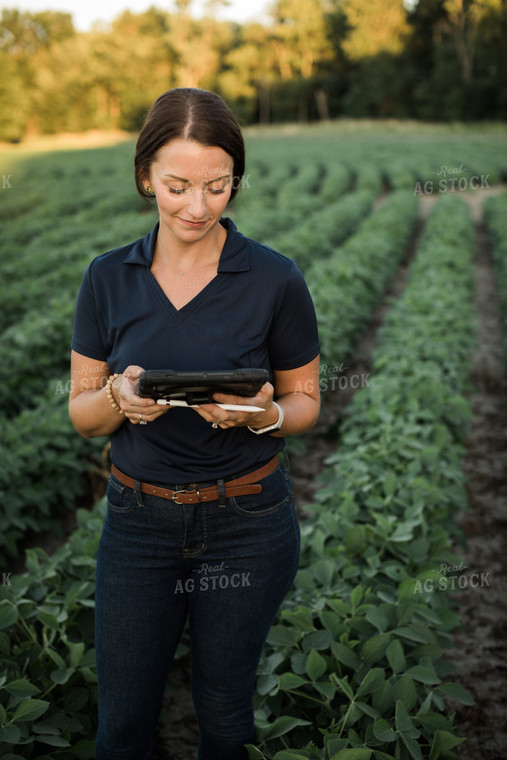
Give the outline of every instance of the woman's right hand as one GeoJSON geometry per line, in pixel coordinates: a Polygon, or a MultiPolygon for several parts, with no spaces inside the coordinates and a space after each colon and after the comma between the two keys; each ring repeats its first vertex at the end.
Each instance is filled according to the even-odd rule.
{"type": "Polygon", "coordinates": [[[115,401],[123,412],[125,416],[132,424],[149,423],[166,413],[171,408],[168,406],[157,404],[154,399],[141,397],[137,394],[139,383],[139,378],[144,369],[135,365],[129,365],[122,374],[113,381],[111,388],[115,401]]]}

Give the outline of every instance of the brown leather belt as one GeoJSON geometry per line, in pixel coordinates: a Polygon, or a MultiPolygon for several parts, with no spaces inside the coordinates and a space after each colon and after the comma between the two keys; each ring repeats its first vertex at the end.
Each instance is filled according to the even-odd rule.
{"type": "MultiPolygon", "coordinates": [[[[170,500],[178,504],[190,504],[218,500],[219,496],[218,486],[207,487],[199,490],[179,490],[175,491],[147,483],[141,481],[140,486],[141,492],[170,500]]],[[[257,482],[265,477],[275,470],[280,461],[277,454],[269,462],[260,468],[243,476],[224,483],[226,497],[238,496],[258,493],[262,492],[262,486],[257,482]]],[[[133,489],[137,481],[123,473],[112,463],[111,472],[114,477],[125,485],[133,489]]]]}

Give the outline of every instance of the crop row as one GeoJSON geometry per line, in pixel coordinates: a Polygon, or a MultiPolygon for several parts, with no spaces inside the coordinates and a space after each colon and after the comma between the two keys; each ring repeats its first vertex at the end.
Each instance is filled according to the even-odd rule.
{"type": "Polygon", "coordinates": [[[398,191],[389,195],[375,213],[366,218],[357,231],[325,259],[318,259],[306,270],[306,277],[315,305],[319,320],[319,331],[323,364],[337,366],[349,356],[360,333],[366,326],[407,250],[407,245],[414,231],[418,215],[418,200],[406,191],[398,191]]]}
{"type": "Polygon", "coordinates": [[[495,270],[497,275],[497,280],[500,304],[504,354],[504,361],[507,366],[507,217],[506,213],[507,207],[507,193],[503,193],[495,197],[488,198],[484,204],[485,219],[491,243],[491,247],[495,270]]]}
{"type": "Polygon", "coordinates": [[[376,197],[375,191],[363,190],[348,194],[324,205],[313,213],[300,224],[267,240],[267,244],[296,261],[299,267],[305,272],[311,264],[317,261],[321,262],[332,254],[334,250],[359,228],[361,223],[368,215],[371,210],[376,197]]]}
{"type": "Polygon", "coordinates": [[[451,698],[470,704],[472,700],[460,685],[449,680],[453,667],[445,658],[445,651],[452,646],[452,630],[459,624],[444,568],[458,564],[452,549],[456,538],[455,515],[467,505],[462,470],[465,437],[471,411],[464,395],[475,330],[470,307],[473,291],[473,226],[465,203],[449,196],[437,202],[421,240],[406,289],[390,311],[379,338],[370,386],[356,393],[343,423],[338,450],[327,462],[311,520],[304,524],[301,566],[293,588],[270,634],[258,674],[256,701],[257,746],[250,748],[250,757],[283,760],[432,760],[455,757],[454,748],[460,744],[447,700],[451,698]]]}

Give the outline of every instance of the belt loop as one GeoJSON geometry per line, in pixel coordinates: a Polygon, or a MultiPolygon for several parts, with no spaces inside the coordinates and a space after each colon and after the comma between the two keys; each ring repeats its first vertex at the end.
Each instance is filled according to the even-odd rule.
{"type": "Polygon", "coordinates": [[[141,489],[141,481],[136,480],[135,482],[134,491],[134,496],[136,500],[136,504],[139,508],[140,507],[144,508],[144,503],[142,494],[141,489]]]}
{"type": "Polygon", "coordinates": [[[287,453],[285,449],[282,449],[280,453],[284,456],[286,463],[286,468],[288,473],[290,473],[290,461],[287,453]]]}
{"type": "Polygon", "coordinates": [[[218,499],[219,503],[218,504],[219,508],[224,508],[227,506],[226,501],[226,495],[224,482],[223,478],[217,481],[218,493],[218,499]]]}

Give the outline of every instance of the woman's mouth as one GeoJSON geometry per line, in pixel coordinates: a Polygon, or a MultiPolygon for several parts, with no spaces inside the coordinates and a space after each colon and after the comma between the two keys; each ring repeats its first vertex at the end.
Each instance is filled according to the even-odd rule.
{"type": "Polygon", "coordinates": [[[203,227],[206,223],[207,220],[197,221],[188,220],[183,218],[179,218],[181,222],[188,227],[197,229],[203,227]]]}

